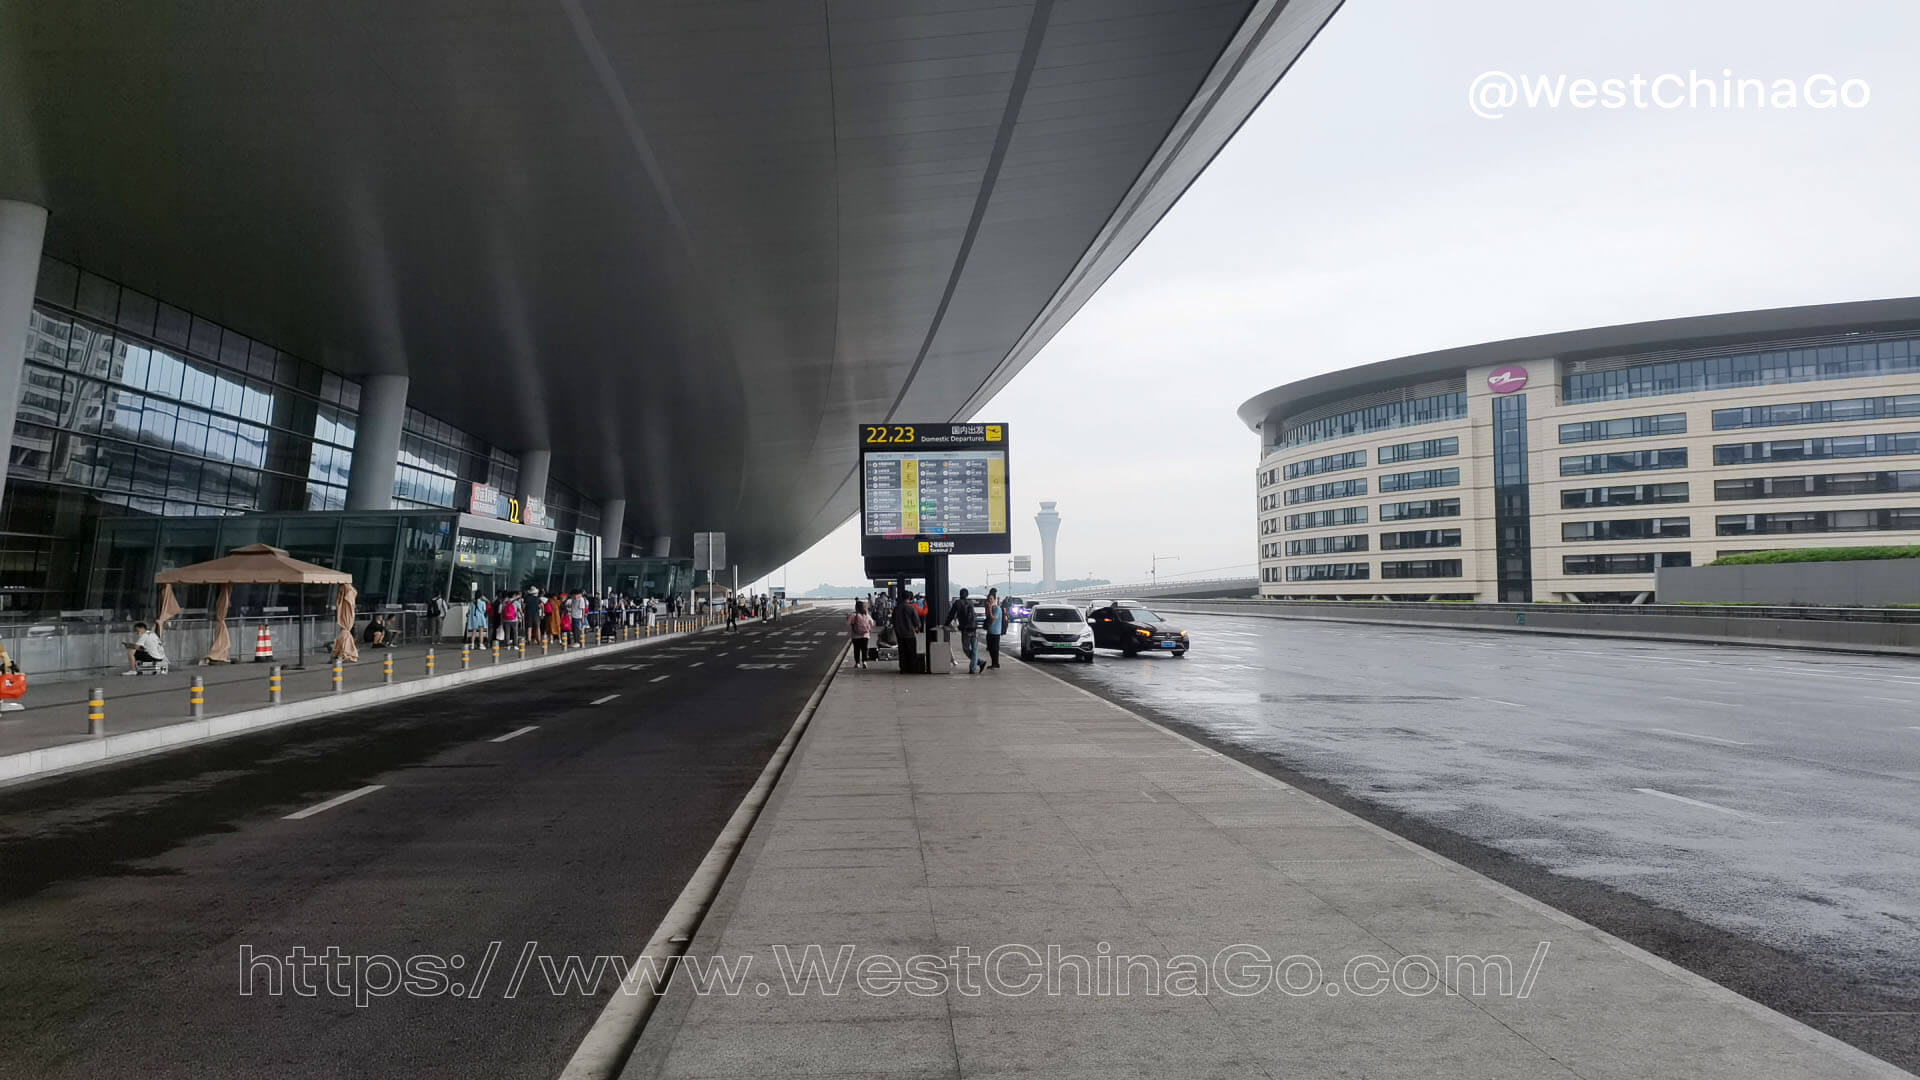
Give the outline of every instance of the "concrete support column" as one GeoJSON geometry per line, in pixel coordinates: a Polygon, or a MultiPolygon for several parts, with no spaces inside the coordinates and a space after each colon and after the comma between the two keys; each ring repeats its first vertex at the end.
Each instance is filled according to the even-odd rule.
{"type": "Polygon", "coordinates": [[[409,378],[403,375],[380,374],[361,377],[360,402],[353,455],[345,506],[350,511],[386,510],[391,508],[408,396],[409,378]]]}
{"type": "MultiPolygon", "coordinates": [[[[16,414],[21,394],[26,343],[48,213],[40,206],[22,202],[0,200],[0,454],[10,455],[16,414]]],[[[5,457],[0,457],[0,499],[4,499],[5,457]]]]}
{"type": "Polygon", "coordinates": [[[601,530],[601,551],[603,560],[619,558],[624,536],[624,520],[628,501],[624,498],[603,500],[602,505],[601,530]]]}
{"type": "Polygon", "coordinates": [[[526,513],[530,502],[538,501],[543,505],[548,486],[551,460],[551,451],[544,450],[523,450],[520,454],[519,489],[518,494],[523,510],[523,521],[528,524],[543,525],[543,521],[534,520],[526,513]]]}
{"type": "Polygon", "coordinates": [[[651,551],[651,557],[657,559],[670,558],[672,548],[672,536],[656,536],[652,538],[651,551]]]}

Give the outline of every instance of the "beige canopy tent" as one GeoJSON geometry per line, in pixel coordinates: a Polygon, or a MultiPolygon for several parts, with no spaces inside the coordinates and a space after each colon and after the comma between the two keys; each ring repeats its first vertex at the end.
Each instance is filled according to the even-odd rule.
{"type": "MultiPolygon", "coordinates": [[[[220,585],[214,612],[215,638],[204,662],[230,662],[231,643],[225,624],[233,584],[339,585],[351,590],[352,575],[292,558],[285,551],[261,543],[235,549],[224,557],[156,574],[155,582],[163,587],[160,623],[179,611],[172,589],[175,584],[220,585]]],[[[305,664],[304,589],[300,589],[299,649],[300,665],[305,664]]],[[[342,624],[342,635],[351,647],[351,621],[342,624]]]]}

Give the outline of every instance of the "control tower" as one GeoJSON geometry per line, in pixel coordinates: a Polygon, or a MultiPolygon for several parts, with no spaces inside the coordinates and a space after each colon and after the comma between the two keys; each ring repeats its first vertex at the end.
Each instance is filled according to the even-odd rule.
{"type": "Polygon", "coordinates": [[[1042,577],[1040,592],[1051,592],[1057,588],[1056,553],[1060,516],[1055,510],[1056,502],[1043,500],[1040,504],[1041,509],[1034,519],[1040,533],[1042,550],[1042,577]]]}

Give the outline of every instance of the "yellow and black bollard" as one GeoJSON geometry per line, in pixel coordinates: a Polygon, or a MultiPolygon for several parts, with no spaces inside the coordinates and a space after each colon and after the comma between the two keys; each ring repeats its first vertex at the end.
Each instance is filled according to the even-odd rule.
{"type": "Polygon", "coordinates": [[[189,715],[193,717],[200,717],[204,715],[205,693],[204,678],[200,676],[193,676],[189,690],[189,715]]]}
{"type": "Polygon", "coordinates": [[[104,687],[93,687],[88,702],[88,734],[93,737],[105,737],[105,704],[104,687]]]}
{"type": "Polygon", "coordinates": [[[470,666],[470,646],[463,645],[461,652],[461,670],[467,670],[470,666]]]}
{"type": "Polygon", "coordinates": [[[269,681],[269,702],[276,704],[281,701],[282,689],[282,665],[275,664],[270,667],[269,681]]]}
{"type": "Polygon", "coordinates": [[[425,657],[425,674],[430,677],[434,674],[436,659],[434,649],[430,647],[426,652],[425,657]]]}
{"type": "Polygon", "coordinates": [[[389,653],[383,659],[383,680],[385,684],[392,684],[394,681],[394,663],[392,655],[389,653]]]}
{"type": "Polygon", "coordinates": [[[341,660],[335,659],[332,665],[331,671],[332,691],[337,694],[343,692],[344,686],[344,666],[341,660]]]}

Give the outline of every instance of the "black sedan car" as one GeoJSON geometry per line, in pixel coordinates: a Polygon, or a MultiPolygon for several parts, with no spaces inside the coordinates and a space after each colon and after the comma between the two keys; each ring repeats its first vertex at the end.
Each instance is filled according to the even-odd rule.
{"type": "Polygon", "coordinates": [[[1095,647],[1117,649],[1130,657],[1148,651],[1167,653],[1176,657],[1185,657],[1190,644],[1187,632],[1169,624],[1160,616],[1137,601],[1120,600],[1105,602],[1089,611],[1087,622],[1093,630],[1095,647]]]}

